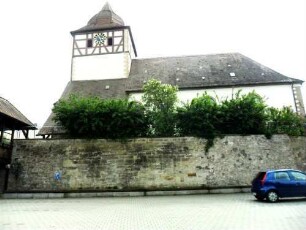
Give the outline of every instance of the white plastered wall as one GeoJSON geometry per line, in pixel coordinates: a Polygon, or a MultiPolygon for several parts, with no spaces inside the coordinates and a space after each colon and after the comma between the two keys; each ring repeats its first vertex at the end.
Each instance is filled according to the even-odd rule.
{"type": "MultiPolygon", "coordinates": [[[[178,97],[180,102],[190,102],[194,98],[202,95],[206,91],[211,97],[217,98],[221,101],[226,99],[226,98],[230,99],[234,95],[241,89],[241,94],[246,94],[250,92],[254,91],[263,97],[264,97],[267,104],[269,106],[277,108],[281,108],[284,106],[290,106],[295,112],[296,110],[291,85],[276,85],[274,86],[261,86],[247,87],[225,88],[221,88],[197,90],[182,90],[178,92],[178,97]]],[[[130,97],[138,101],[142,101],[141,100],[142,93],[130,93],[130,97]]]]}
{"type": "Polygon", "coordinates": [[[113,54],[97,55],[88,56],[72,57],[72,81],[81,80],[92,80],[113,79],[124,78],[128,77],[130,65],[130,57],[129,53],[117,53],[113,54]]]}

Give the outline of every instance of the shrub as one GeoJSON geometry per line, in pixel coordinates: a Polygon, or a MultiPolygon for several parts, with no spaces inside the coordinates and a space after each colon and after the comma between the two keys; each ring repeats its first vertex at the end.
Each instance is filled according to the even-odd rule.
{"type": "Polygon", "coordinates": [[[201,96],[193,99],[189,105],[189,103],[182,107],[177,109],[177,126],[180,131],[180,135],[187,136],[197,136],[209,138],[213,138],[219,133],[218,129],[220,116],[220,110],[219,106],[215,100],[211,97],[205,93],[201,96]]]}
{"type": "Polygon", "coordinates": [[[240,90],[232,99],[223,101],[220,108],[220,124],[219,129],[221,133],[226,134],[262,134],[264,133],[266,121],[267,117],[265,112],[267,107],[262,97],[254,92],[249,93],[245,95],[240,96],[240,90]]]}
{"type": "Polygon", "coordinates": [[[267,135],[278,134],[287,134],[291,136],[302,136],[304,133],[304,129],[305,131],[304,125],[306,121],[306,119],[293,112],[292,109],[288,107],[284,107],[283,109],[269,108],[267,110],[268,120],[267,124],[266,133],[267,135]]]}
{"type": "Polygon", "coordinates": [[[137,137],[144,136],[148,128],[148,123],[145,114],[144,106],[139,103],[125,99],[111,99],[105,100],[95,97],[80,97],[72,94],[67,100],[61,100],[54,104],[53,113],[55,114],[54,121],[59,123],[68,130],[69,134],[73,137],[104,138],[116,138],[137,137]]]}
{"type": "Polygon", "coordinates": [[[254,92],[249,93],[246,95],[241,96],[239,91],[231,100],[226,100],[219,104],[212,98],[205,93],[203,96],[193,99],[191,103],[186,105],[182,108],[178,108],[178,126],[180,129],[182,135],[202,136],[209,138],[213,138],[218,135],[229,134],[257,134],[264,133],[266,120],[267,117],[265,112],[266,106],[263,99],[259,95],[254,92]]]}

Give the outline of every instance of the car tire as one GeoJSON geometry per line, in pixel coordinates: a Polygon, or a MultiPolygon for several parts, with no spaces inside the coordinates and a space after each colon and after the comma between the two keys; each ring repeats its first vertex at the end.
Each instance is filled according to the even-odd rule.
{"type": "Polygon", "coordinates": [[[273,203],[278,201],[279,199],[279,197],[276,191],[270,191],[268,192],[266,197],[268,201],[273,203]]]}

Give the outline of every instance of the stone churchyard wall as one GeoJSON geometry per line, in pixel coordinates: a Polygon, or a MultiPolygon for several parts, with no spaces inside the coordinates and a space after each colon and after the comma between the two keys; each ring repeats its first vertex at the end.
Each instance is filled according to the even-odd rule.
{"type": "Polygon", "coordinates": [[[8,192],[63,192],[98,191],[135,191],[189,189],[201,189],[237,187],[250,186],[251,181],[256,173],[261,170],[281,168],[291,168],[306,170],[306,137],[289,137],[285,135],[276,135],[269,139],[261,135],[251,136],[226,136],[221,139],[216,139],[214,145],[205,153],[206,139],[190,137],[170,138],[146,138],[122,140],[122,141],[98,139],[92,140],[79,139],[43,140],[15,140],[12,159],[18,159],[19,170],[18,174],[11,172],[9,177],[8,192]]]}

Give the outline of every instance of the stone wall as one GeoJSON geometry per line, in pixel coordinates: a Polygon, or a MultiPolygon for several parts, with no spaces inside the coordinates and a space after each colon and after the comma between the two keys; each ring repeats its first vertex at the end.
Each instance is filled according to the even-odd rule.
{"type": "Polygon", "coordinates": [[[17,179],[10,173],[8,191],[64,191],[71,192],[75,191],[144,190],[192,189],[224,187],[236,187],[250,186],[251,181],[256,173],[261,170],[280,168],[294,168],[306,171],[306,137],[291,138],[285,135],[277,135],[268,140],[262,135],[255,136],[227,136],[222,139],[216,139],[214,146],[206,154],[205,150],[206,140],[192,137],[176,138],[146,138],[121,141],[107,140],[81,140],[77,139],[55,140],[15,140],[12,159],[18,158],[22,170],[17,179]]]}

